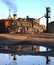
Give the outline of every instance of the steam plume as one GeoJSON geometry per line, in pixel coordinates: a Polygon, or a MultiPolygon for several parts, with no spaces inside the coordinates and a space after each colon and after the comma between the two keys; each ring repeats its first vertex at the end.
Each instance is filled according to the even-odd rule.
{"type": "Polygon", "coordinates": [[[15,0],[11,1],[13,0],[2,0],[9,8],[12,12],[16,13],[17,12],[17,8],[15,4],[12,2],[15,0]]]}

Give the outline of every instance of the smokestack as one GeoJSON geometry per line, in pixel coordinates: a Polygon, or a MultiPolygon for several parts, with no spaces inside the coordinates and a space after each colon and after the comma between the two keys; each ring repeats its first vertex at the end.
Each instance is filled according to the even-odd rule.
{"type": "Polygon", "coordinates": [[[18,19],[17,18],[17,14],[13,14],[14,20],[18,19]]]}

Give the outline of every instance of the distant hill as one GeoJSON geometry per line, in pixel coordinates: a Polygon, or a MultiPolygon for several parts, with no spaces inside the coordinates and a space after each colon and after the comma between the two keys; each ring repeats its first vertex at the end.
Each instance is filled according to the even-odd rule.
{"type": "Polygon", "coordinates": [[[54,33],[54,21],[50,22],[48,25],[49,27],[48,32],[50,33],[54,33]]]}

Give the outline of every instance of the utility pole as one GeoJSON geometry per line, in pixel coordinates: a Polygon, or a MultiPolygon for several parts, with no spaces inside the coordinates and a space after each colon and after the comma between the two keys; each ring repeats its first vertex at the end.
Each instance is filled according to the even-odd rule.
{"type": "Polygon", "coordinates": [[[48,25],[50,16],[50,7],[46,7],[46,17],[45,15],[46,21],[46,31],[48,34],[48,29],[49,29],[48,25]]]}

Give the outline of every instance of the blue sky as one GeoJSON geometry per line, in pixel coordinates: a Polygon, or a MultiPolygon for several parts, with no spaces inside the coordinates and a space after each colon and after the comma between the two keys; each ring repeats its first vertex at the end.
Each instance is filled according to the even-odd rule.
{"type": "MultiPolygon", "coordinates": [[[[46,7],[50,7],[51,8],[51,19],[50,20],[53,21],[54,20],[54,0],[9,0],[9,1],[12,1],[13,4],[15,4],[16,7],[17,9],[17,12],[16,13],[17,13],[17,17],[21,17],[24,18],[24,17],[26,18],[27,14],[30,18],[39,18],[39,17],[42,17],[46,13],[46,7]]],[[[0,0],[0,18],[8,18],[8,9],[10,8],[3,1],[3,0],[0,0]]],[[[45,22],[46,19],[44,18],[42,18],[40,23],[44,24],[47,23],[45,22]]],[[[13,11],[11,11],[11,16],[13,14],[13,11]]],[[[5,1],[5,0],[4,0],[5,1]]],[[[8,1],[8,0],[7,0],[8,1]]]]}

